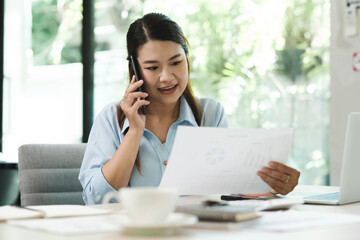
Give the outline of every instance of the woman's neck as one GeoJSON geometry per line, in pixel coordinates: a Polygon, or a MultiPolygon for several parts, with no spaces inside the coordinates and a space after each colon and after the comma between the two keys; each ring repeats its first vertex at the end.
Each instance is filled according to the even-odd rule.
{"type": "Polygon", "coordinates": [[[147,106],[147,117],[153,118],[166,119],[174,119],[176,120],[179,116],[180,104],[180,100],[173,104],[160,104],[154,103],[147,106]]]}
{"type": "Polygon", "coordinates": [[[158,105],[154,104],[150,107],[148,104],[146,119],[146,123],[145,127],[151,132],[163,143],[165,143],[167,136],[168,131],[170,127],[178,118],[179,117],[180,101],[179,101],[175,104],[158,105]]]}

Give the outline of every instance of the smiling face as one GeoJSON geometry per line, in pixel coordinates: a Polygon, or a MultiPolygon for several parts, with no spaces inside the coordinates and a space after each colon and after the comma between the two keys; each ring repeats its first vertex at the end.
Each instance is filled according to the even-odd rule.
{"type": "Polygon", "coordinates": [[[150,105],[161,104],[176,104],[186,88],[188,81],[188,65],[185,53],[180,44],[170,41],[166,41],[150,40],[139,48],[138,55],[138,59],[141,75],[145,83],[143,89],[149,94],[148,99],[150,101],[150,105]]]}

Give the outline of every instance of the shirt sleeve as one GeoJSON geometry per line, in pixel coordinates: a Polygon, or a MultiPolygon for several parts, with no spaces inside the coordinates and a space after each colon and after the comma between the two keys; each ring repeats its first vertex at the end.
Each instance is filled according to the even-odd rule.
{"type": "Polygon", "coordinates": [[[114,104],[105,108],[96,118],[93,124],[89,137],[81,168],[79,175],[79,179],[83,187],[83,196],[84,202],[88,205],[101,203],[103,197],[107,192],[115,190],[106,180],[101,171],[102,166],[110,159],[111,159],[120,144],[120,130],[117,119],[116,110],[116,105],[114,104]]]}
{"type": "Polygon", "coordinates": [[[199,100],[199,101],[203,108],[203,113],[204,111],[203,118],[204,126],[212,127],[216,127],[229,128],[230,126],[228,118],[222,105],[218,102],[212,99],[206,98],[202,99],[199,100]]]}
{"type": "Polygon", "coordinates": [[[229,128],[230,126],[228,118],[223,107],[219,102],[217,105],[217,112],[216,117],[217,115],[216,122],[216,127],[218,127],[229,128]]]}

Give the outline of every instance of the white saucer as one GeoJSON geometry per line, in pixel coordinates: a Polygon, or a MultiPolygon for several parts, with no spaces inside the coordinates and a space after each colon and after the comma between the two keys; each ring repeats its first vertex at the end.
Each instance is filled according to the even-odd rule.
{"type": "Polygon", "coordinates": [[[123,230],[126,234],[137,235],[168,235],[172,234],[173,229],[178,228],[184,226],[196,224],[198,222],[198,218],[194,215],[179,213],[172,213],[164,222],[158,223],[141,223],[135,222],[130,219],[125,215],[118,216],[117,221],[122,226],[123,230]]]}

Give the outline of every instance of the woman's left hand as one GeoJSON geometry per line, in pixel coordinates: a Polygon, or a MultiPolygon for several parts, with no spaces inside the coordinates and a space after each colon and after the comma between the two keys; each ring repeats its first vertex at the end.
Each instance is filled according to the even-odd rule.
{"type": "Polygon", "coordinates": [[[256,173],[258,176],[273,189],[276,193],[281,193],[279,194],[285,195],[292,191],[298,183],[298,180],[300,176],[300,172],[295,169],[288,166],[279,162],[273,161],[269,161],[269,167],[264,167],[256,173]]]}

